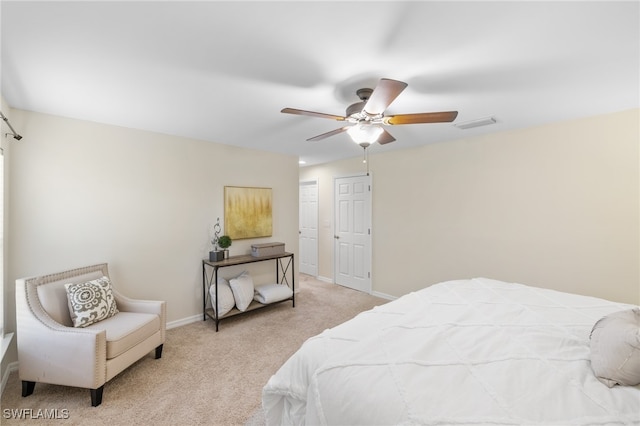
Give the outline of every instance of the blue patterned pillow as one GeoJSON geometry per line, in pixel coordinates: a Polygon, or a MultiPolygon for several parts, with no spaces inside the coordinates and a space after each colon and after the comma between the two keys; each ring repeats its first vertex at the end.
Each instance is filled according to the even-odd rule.
{"type": "Polygon", "coordinates": [[[67,292],[69,308],[74,327],[85,327],[115,315],[119,312],[117,308],[110,281],[108,277],[104,276],[102,278],[82,283],[73,283],[65,284],[65,288],[67,292]]]}

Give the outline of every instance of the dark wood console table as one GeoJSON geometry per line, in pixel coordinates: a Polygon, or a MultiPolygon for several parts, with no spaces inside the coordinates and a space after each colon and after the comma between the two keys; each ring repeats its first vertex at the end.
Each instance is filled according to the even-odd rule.
{"type": "Polygon", "coordinates": [[[256,257],[250,255],[232,256],[221,261],[210,261],[206,259],[202,260],[203,272],[203,320],[207,320],[207,315],[215,321],[217,333],[221,319],[227,318],[265,307],[271,305],[260,303],[254,300],[244,312],[239,310],[235,307],[229,312],[220,318],[218,315],[218,289],[217,285],[218,279],[218,270],[221,268],[238,265],[273,260],[276,265],[276,281],[278,284],[287,285],[292,289],[292,297],[275,303],[291,300],[294,308],[295,306],[295,283],[294,260],[294,253],[285,252],[280,254],[256,257]],[[216,306],[207,309],[207,304],[210,299],[209,289],[214,285],[216,300],[216,306]],[[291,284],[287,276],[290,271],[291,284]]]}

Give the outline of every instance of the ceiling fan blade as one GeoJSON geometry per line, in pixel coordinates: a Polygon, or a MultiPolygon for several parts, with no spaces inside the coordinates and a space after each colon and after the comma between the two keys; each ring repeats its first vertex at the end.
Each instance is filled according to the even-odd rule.
{"type": "Polygon", "coordinates": [[[407,86],[408,84],[400,81],[382,78],[367,101],[363,109],[366,112],[371,115],[375,115],[382,114],[387,108],[407,86]]]}
{"type": "Polygon", "coordinates": [[[458,113],[457,111],[448,111],[446,112],[420,113],[410,114],[403,114],[384,117],[384,123],[390,125],[411,124],[430,123],[451,122],[457,117],[458,113]]]}
{"type": "Polygon", "coordinates": [[[384,129],[383,128],[383,132],[382,132],[377,140],[377,142],[381,145],[383,145],[392,142],[396,140],[391,134],[384,129]]]}
{"type": "Polygon", "coordinates": [[[286,113],[298,115],[305,115],[315,117],[326,118],[335,120],[340,121],[345,121],[347,117],[316,112],[290,108],[285,108],[281,110],[282,113],[286,113]]]}
{"type": "Polygon", "coordinates": [[[307,141],[316,141],[324,139],[338,134],[346,131],[352,126],[346,126],[332,131],[321,134],[311,138],[307,139],[307,141]]]}

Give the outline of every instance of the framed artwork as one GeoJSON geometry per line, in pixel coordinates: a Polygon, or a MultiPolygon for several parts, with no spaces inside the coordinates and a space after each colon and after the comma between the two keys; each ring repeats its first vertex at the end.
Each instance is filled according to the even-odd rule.
{"type": "Polygon", "coordinates": [[[230,236],[232,240],[272,236],[272,188],[224,186],[224,217],[225,225],[224,230],[225,234],[230,236]]]}

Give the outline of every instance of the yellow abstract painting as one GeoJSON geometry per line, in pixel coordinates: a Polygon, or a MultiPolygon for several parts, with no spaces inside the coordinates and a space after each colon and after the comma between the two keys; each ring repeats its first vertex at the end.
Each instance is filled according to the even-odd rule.
{"type": "Polygon", "coordinates": [[[224,186],[225,234],[230,236],[232,240],[272,236],[272,188],[244,187],[224,186]]]}

